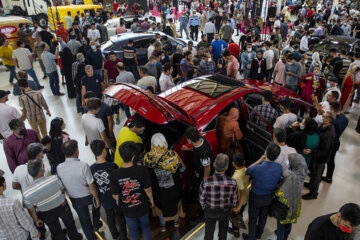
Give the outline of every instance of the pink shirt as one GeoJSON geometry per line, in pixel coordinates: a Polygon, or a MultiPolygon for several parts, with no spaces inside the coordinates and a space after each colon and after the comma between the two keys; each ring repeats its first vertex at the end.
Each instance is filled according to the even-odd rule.
{"type": "Polygon", "coordinates": [[[276,75],[274,80],[276,82],[274,83],[283,84],[284,78],[284,73],[286,64],[284,63],[280,60],[280,61],[276,63],[274,71],[276,72],[276,75]]]}
{"type": "MultiPolygon", "coordinates": [[[[229,76],[235,72],[237,73],[239,68],[239,63],[237,59],[233,56],[232,56],[229,61],[227,65],[227,75],[229,76]]],[[[237,78],[237,74],[236,73],[235,78],[237,78]]]]}

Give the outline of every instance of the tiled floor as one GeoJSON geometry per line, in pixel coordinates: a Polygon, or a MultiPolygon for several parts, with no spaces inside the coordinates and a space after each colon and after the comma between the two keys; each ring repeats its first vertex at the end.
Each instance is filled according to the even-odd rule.
{"type": "MultiPolygon", "coordinates": [[[[291,236],[293,240],[299,240],[303,238],[309,223],[317,216],[337,211],[342,204],[349,202],[355,202],[360,203],[360,149],[359,145],[360,141],[360,136],[354,129],[359,112],[359,108],[352,108],[349,116],[351,122],[341,138],[342,144],[336,158],[336,168],[333,184],[321,183],[320,188],[320,195],[317,200],[307,201],[303,201],[301,216],[298,223],[294,224],[291,236]]],[[[49,127],[50,120],[57,116],[62,117],[66,123],[66,130],[72,139],[78,140],[80,149],[80,159],[90,164],[94,163],[94,158],[89,148],[85,146],[85,140],[83,130],[80,124],[81,116],[76,113],[75,103],[75,99],[69,100],[66,96],[58,97],[54,97],[50,90],[48,81],[39,80],[45,88],[42,92],[50,107],[52,117],[48,118],[47,126],[49,127]]],[[[21,195],[19,191],[14,191],[11,187],[12,175],[8,168],[5,156],[1,146],[0,155],[0,169],[5,170],[5,177],[8,183],[8,188],[5,193],[8,197],[15,197],[20,199],[21,195]]],[[[275,239],[273,233],[276,227],[276,223],[273,219],[269,219],[263,239],[275,239]]],[[[13,90],[8,81],[9,72],[0,72],[0,89],[9,90],[13,90]]],[[[10,94],[8,104],[18,107],[18,98],[10,94]]],[[[192,239],[203,239],[204,229],[201,229],[192,239]]],[[[35,67],[38,77],[41,79],[42,75],[37,62],[35,62],[35,67]]],[[[114,130],[116,135],[120,131],[120,126],[115,126],[114,130]]],[[[111,238],[106,229],[106,234],[109,240],[111,238]]],[[[63,86],[60,91],[66,92],[63,86]]],[[[227,239],[233,239],[230,235],[227,239]]],[[[78,220],[76,225],[80,226],[78,220]]],[[[77,218],[76,212],[74,215],[77,218]]]]}

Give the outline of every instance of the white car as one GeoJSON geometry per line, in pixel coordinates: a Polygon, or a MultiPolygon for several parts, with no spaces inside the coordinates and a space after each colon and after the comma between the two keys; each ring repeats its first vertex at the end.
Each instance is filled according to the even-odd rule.
{"type": "MultiPolygon", "coordinates": [[[[124,19],[125,23],[125,27],[126,29],[130,29],[131,24],[132,24],[135,17],[136,16],[130,15],[127,16],[120,17],[118,18],[114,18],[109,20],[104,24],[107,29],[109,38],[110,37],[114,35],[115,35],[116,29],[120,24],[120,20],[121,18],[124,19]]],[[[159,17],[150,16],[149,20],[150,24],[154,22],[155,23],[161,23],[161,18],[159,17]]],[[[141,16],[137,17],[137,18],[140,22],[144,21],[145,17],[141,16]]]]}

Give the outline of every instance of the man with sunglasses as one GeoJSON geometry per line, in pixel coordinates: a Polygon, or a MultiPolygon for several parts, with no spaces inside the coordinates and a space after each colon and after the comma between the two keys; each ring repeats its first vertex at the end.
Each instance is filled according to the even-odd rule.
{"type": "Polygon", "coordinates": [[[356,227],[360,225],[360,205],[353,203],[347,203],[340,208],[339,212],[321,216],[313,220],[313,221],[309,226],[305,236],[305,240],[342,240],[349,239],[350,235],[356,227]]]}

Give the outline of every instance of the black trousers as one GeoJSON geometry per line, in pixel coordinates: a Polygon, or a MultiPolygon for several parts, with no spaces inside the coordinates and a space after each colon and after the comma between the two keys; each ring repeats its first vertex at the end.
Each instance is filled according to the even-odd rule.
{"type": "Polygon", "coordinates": [[[310,183],[310,187],[309,187],[311,195],[317,196],[318,194],[318,190],[321,180],[322,173],[324,169],[325,165],[325,163],[317,163],[313,161],[312,160],[310,168],[311,170],[310,183]]]}
{"type": "Polygon", "coordinates": [[[214,33],[207,33],[207,42],[210,43],[213,41],[214,37],[214,33]]]}
{"type": "Polygon", "coordinates": [[[127,236],[126,221],[124,216],[119,208],[119,206],[116,206],[117,209],[116,213],[118,214],[119,222],[119,232],[120,238],[118,239],[123,240],[127,240],[127,236]]]}
{"type": "Polygon", "coordinates": [[[240,31],[241,33],[241,24],[236,24],[237,30],[237,34],[238,36],[240,31]]]}
{"type": "Polygon", "coordinates": [[[227,232],[229,223],[230,213],[230,209],[227,210],[223,209],[215,209],[207,208],[206,207],[204,216],[205,220],[205,235],[204,240],[212,240],[214,237],[214,233],[217,220],[219,223],[218,239],[221,240],[226,240],[227,238],[227,232]]]}
{"type": "Polygon", "coordinates": [[[44,221],[44,223],[48,226],[51,233],[52,240],[67,240],[67,237],[65,236],[60,224],[59,219],[60,218],[65,225],[67,229],[68,237],[72,240],[78,240],[82,239],[82,235],[78,233],[72,213],[67,201],[66,201],[61,205],[55,208],[48,211],[42,212],[38,212],[38,217],[44,221]]]}
{"type": "Polygon", "coordinates": [[[331,179],[332,179],[335,167],[335,157],[338,150],[340,146],[340,141],[336,142],[335,141],[333,148],[331,149],[331,153],[329,161],[327,164],[327,171],[326,178],[331,179]]]}
{"type": "Polygon", "coordinates": [[[116,218],[118,214],[119,211],[117,206],[115,204],[114,207],[109,209],[105,209],[107,219],[107,223],[111,234],[113,239],[117,239],[119,236],[120,235],[119,232],[116,227],[116,218]]]}
{"type": "Polygon", "coordinates": [[[190,26],[190,35],[192,40],[197,41],[198,39],[198,30],[199,26],[190,26]],[[195,33],[195,38],[194,36],[195,33]]]}

